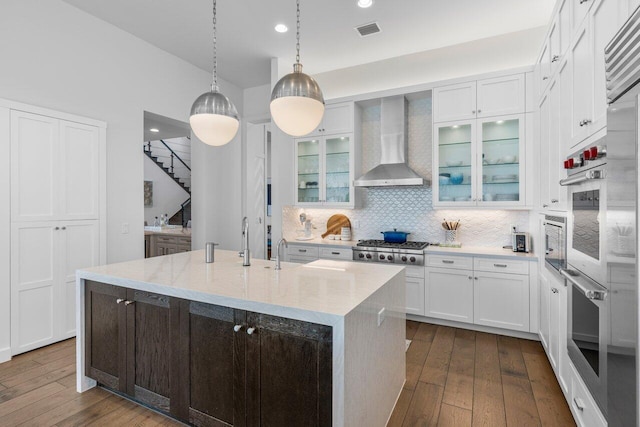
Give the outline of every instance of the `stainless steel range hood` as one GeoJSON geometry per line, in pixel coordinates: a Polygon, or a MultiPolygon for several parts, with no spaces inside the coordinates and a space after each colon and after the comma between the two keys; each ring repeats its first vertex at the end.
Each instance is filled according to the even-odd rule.
{"type": "Polygon", "coordinates": [[[381,105],[381,160],[379,165],[354,181],[355,187],[381,187],[404,186],[423,186],[428,182],[408,166],[406,162],[408,153],[407,110],[407,102],[404,96],[382,98],[381,105]]]}

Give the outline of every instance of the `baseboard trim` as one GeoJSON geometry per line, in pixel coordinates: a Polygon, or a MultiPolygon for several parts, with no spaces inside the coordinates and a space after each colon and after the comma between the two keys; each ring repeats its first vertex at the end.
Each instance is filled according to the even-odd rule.
{"type": "Polygon", "coordinates": [[[12,348],[8,347],[4,349],[0,349],[0,363],[3,363],[8,361],[11,360],[12,356],[11,355],[11,349],[12,348]]]}
{"type": "Polygon", "coordinates": [[[467,323],[441,319],[426,317],[408,314],[406,316],[407,320],[411,320],[424,323],[430,323],[438,325],[458,328],[507,336],[531,340],[540,341],[539,335],[533,333],[510,330],[467,323]]]}

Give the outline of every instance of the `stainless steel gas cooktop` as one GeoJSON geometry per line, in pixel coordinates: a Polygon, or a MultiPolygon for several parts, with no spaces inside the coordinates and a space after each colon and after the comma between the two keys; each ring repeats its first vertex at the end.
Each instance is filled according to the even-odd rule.
{"type": "Polygon", "coordinates": [[[419,242],[409,241],[402,243],[391,243],[380,240],[363,240],[358,242],[357,246],[353,248],[353,260],[357,261],[374,262],[382,262],[421,266],[424,266],[424,249],[430,244],[427,242],[419,242]]]}

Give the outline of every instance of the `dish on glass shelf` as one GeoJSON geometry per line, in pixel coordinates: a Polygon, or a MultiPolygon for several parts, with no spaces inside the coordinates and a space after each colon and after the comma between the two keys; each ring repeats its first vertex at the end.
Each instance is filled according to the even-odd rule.
{"type": "Polygon", "coordinates": [[[463,174],[461,173],[453,173],[455,174],[451,174],[450,181],[451,184],[457,185],[462,183],[464,178],[463,174]]]}
{"type": "Polygon", "coordinates": [[[461,166],[463,165],[463,161],[448,161],[446,162],[447,166],[452,167],[456,167],[461,166]]]}
{"type": "Polygon", "coordinates": [[[514,182],[518,180],[518,175],[516,174],[509,174],[505,175],[493,175],[491,179],[491,182],[495,183],[508,182],[514,182]]]}
{"type": "Polygon", "coordinates": [[[516,193],[507,193],[503,194],[496,194],[494,198],[495,201],[515,201],[519,200],[519,195],[516,193]]]}

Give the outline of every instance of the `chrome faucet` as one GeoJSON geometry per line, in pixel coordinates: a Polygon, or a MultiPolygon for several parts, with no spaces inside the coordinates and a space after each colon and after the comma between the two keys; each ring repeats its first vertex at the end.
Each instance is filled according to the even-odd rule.
{"type": "Polygon", "coordinates": [[[249,238],[249,225],[248,218],[245,216],[242,221],[242,227],[243,245],[242,249],[239,253],[240,256],[243,257],[243,266],[250,266],[250,261],[249,238]]]}
{"type": "Polygon", "coordinates": [[[280,248],[282,243],[284,243],[285,247],[288,247],[288,243],[285,238],[281,238],[277,245],[275,262],[276,262],[275,270],[281,270],[280,261],[280,248]]]}

